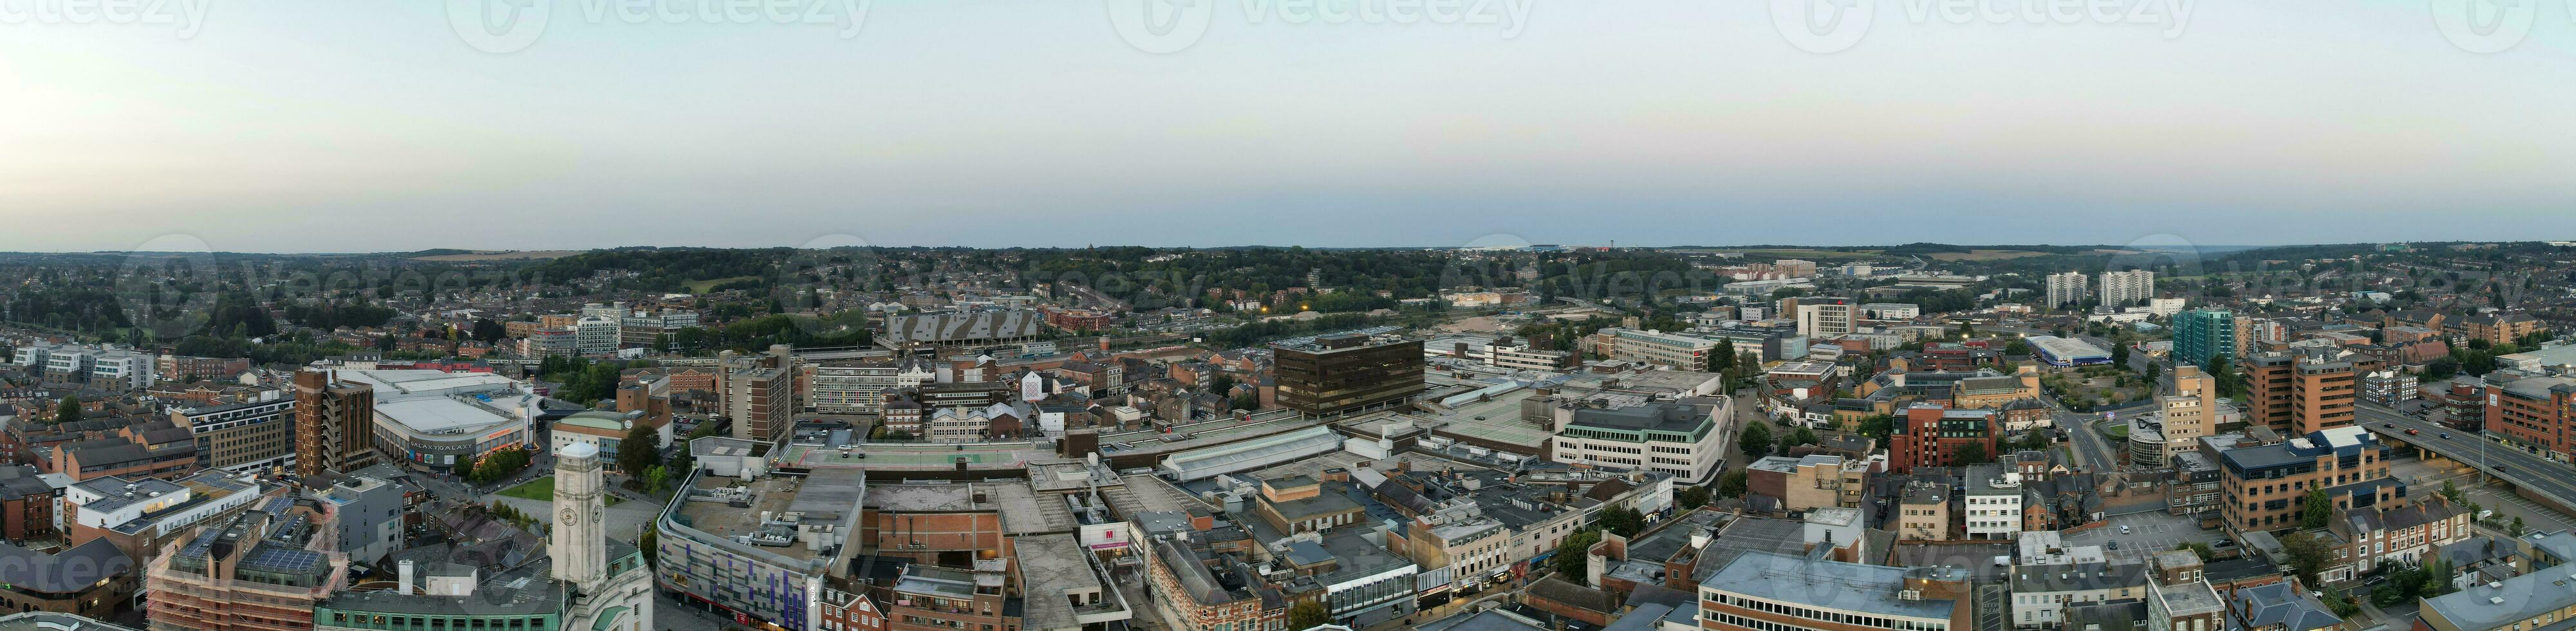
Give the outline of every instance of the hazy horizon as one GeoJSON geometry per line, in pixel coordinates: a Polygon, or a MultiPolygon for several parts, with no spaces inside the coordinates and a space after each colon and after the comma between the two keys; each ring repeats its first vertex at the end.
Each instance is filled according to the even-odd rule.
{"type": "Polygon", "coordinates": [[[2536,238],[2575,210],[2576,26],[2556,3],[2492,32],[2456,29],[2445,16],[2464,1],[2223,3],[2182,0],[1847,0],[1875,11],[1843,40],[1801,32],[1795,15],[1835,1],[1582,3],[1559,0],[1465,0],[1457,16],[1371,24],[1399,0],[1103,0],[785,0],[806,13],[728,15],[717,0],[533,0],[296,4],[170,0],[166,22],[54,24],[15,10],[88,0],[28,0],[0,8],[0,147],[0,251],[127,251],[176,240],[243,252],[592,249],[623,246],[767,247],[833,243],[980,247],[1280,243],[1327,247],[1415,247],[1502,241],[1599,244],[2218,243],[2246,245],[2536,238]],[[1140,5],[1151,15],[1187,8],[1174,31],[1134,31],[1128,17],[1140,5]],[[1340,24],[1308,7],[1367,9],[1340,24]],[[511,1],[548,17],[494,18],[511,1]],[[2121,12],[2052,14],[2056,5],[2121,8],[2121,12]]]}

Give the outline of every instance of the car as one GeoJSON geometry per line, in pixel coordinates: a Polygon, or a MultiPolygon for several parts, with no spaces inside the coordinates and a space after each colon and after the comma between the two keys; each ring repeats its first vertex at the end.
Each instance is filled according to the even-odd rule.
{"type": "Polygon", "coordinates": [[[2121,525],[2120,530],[2121,534],[2129,534],[2131,531],[2131,525],[2121,525]]]}
{"type": "Polygon", "coordinates": [[[2509,471],[2509,467],[2502,465],[2496,465],[2495,467],[2496,471],[2500,473],[2509,471]]]}
{"type": "Polygon", "coordinates": [[[2392,423],[2383,423],[2383,428],[2393,428],[2396,426],[2392,423]]]}
{"type": "Polygon", "coordinates": [[[2437,436],[2441,439],[2447,440],[2451,438],[2450,434],[2446,432],[2442,432],[2437,436]]]}
{"type": "Polygon", "coordinates": [[[2409,428],[2405,430],[2405,434],[2411,435],[2415,435],[2419,434],[2419,430],[2413,428],[2409,428]]]}
{"type": "Polygon", "coordinates": [[[2106,543],[2106,548],[2110,550],[2115,550],[2119,549],[2119,544],[2117,540],[2112,540],[2106,543]]]}

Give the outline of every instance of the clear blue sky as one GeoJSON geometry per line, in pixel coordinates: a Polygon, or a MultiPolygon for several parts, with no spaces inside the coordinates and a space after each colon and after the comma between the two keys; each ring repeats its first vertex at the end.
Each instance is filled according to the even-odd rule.
{"type": "MultiPolygon", "coordinates": [[[[166,1],[205,11],[195,24],[58,24],[0,13],[0,223],[0,250],[124,250],[174,238],[237,251],[385,251],[427,248],[568,249],[633,245],[769,246],[857,240],[880,245],[1455,245],[1487,240],[1619,244],[2132,243],[2254,244],[2407,240],[2576,238],[2576,25],[2564,3],[2544,1],[2512,49],[2478,55],[2446,36],[2434,14],[2466,0],[2198,2],[2180,25],[1944,18],[1933,0],[1870,0],[1876,13],[1854,45],[1825,55],[1803,49],[1774,24],[1771,0],[1490,0],[1491,23],[1285,23],[1300,15],[1293,0],[1210,0],[1206,30],[1177,53],[1146,53],[1112,24],[1119,0],[875,0],[852,38],[842,24],[740,24],[694,16],[627,24],[609,0],[558,0],[532,45],[497,54],[460,35],[444,2],[166,1]]],[[[784,0],[796,15],[843,13],[855,0],[784,0]]],[[[2164,14],[2178,0],[2094,0],[2164,14]]],[[[4,0],[0,8],[75,5],[86,0],[4,0]]],[[[2083,5],[2065,0],[1992,0],[1997,7],[2083,5]]],[[[651,0],[658,6],[694,11],[699,0],[651,0]]]]}

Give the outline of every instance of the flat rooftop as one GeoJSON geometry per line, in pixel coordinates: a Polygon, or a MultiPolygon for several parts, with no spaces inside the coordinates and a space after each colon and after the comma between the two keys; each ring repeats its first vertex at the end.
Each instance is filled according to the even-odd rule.
{"type": "Polygon", "coordinates": [[[855,448],[846,453],[839,449],[808,445],[789,445],[775,457],[784,467],[813,469],[836,468],[882,470],[953,470],[960,459],[964,460],[971,469],[1020,468],[1030,461],[1057,458],[1052,452],[1027,442],[965,444],[962,451],[955,445],[901,445],[869,444],[855,448]]]}
{"type": "MultiPolygon", "coordinates": [[[[675,513],[685,519],[688,526],[722,539],[731,539],[737,536],[759,534],[762,530],[761,514],[776,515],[792,511],[800,495],[795,490],[804,479],[780,476],[757,477],[747,483],[729,478],[700,477],[698,489],[743,488],[749,490],[749,508],[734,507],[725,502],[681,501],[675,513]],[[727,482],[727,486],[710,486],[711,482],[727,482]]],[[[804,545],[762,546],[758,550],[800,561],[813,561],[817,556],[817,552],[804,545]]]]}
{"type": "Polygon", "coordinates": [[[1017,537],[1013,539],[1013,549],[1019,564],[1023,585],[1037,587],[1046,593],[1025,599],[1024,627],[1034,629],[1065,629],[1081,626],[1078,616],[1084,613],[1118,611],[1122,600],[1104,592],[1098,606],[1076,608],[1066,595],[1101,592],[1111,589],[1102,583],[1087,558],[1088,554],[1072,534],[1049,534],[1017,537]]]}
{"type": "Polygon", "coordinates": [[[966,483],[917,483],[872,485],[867,488],[865,504],[880,511],[901,513],[960,512],[993,511],[1001,516],[1005,534],[1020,534],[1068,532],[1080,526],[1070,508],[1059,499],[1051,496],[1045,502],[1024,482],[970,482],[966,483]],[[984,501],[975,501],[980,493],[984,501]]]}
{"type": "Polygon", "coordinates": [[[1139,474],[1126,476],[1126,493],[1124,497],[1118,494],[1110,494],[1112,506],[1122,514],[1130,517],[1141,512],[1169,512],[1186,514],[1192,510],[1213,511],[1214,508],[1154,475],[1139,474]]]}
{"type": "Polygon", "coordinates": [[[1959,603],[1951,600],[1904,600],[1899,597],[1908,569],[1902,568],[1826,561],[1769,553],[1753,553],[1737,557],[1725,565],[1707,583],[1726,590],[1784,603],[1796,603],[1832,611],[1859,611],[1934,620],[1948,620],[1959,603]]]}

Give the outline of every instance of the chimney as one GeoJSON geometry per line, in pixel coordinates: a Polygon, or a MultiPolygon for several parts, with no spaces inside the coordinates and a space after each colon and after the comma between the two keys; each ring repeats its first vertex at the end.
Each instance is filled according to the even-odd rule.
{"type": "Polygon", "coordinates": [[[398,565],[398,593],[408,595],[413,592],[415,573],[415,563],[411,560],[401,560],[398,565]]]}

